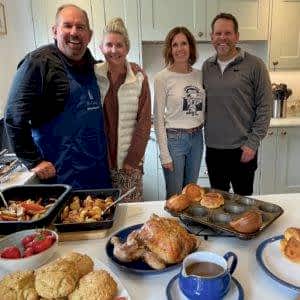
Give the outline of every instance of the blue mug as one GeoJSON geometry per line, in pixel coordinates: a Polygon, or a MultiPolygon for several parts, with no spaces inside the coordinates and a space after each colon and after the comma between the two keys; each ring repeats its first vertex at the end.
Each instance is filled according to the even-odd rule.
{"type": "Polygon", "coordinates": [[[223,298],[227,293],[229,291],[231,279],[231,275],[234,271],[236,267],[238,259],[235,253],[231,252],[227,252],[223,257],[217,254],[210,252],[202,251],[198,251],[200,252],[195,252],[189,255],[183,260],[181,272],[179,276],[179,286],[184,295],[189,299],[194,300],[204,299],[207,300],[218,300],[223,298]],[[218,273],[214,275],[201,275],[187,274],[187,267],[195,263],[199,263],[202,262],[206,262],[213,263],[221,267],[218,273]],[[231,265],[228,261],[231,257],[232,259],[231,265]]]}

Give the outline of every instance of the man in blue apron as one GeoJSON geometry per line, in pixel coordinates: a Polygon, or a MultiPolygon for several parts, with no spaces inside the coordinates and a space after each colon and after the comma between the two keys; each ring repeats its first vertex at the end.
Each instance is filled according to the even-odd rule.
{"type": "Polygon", "coordinates": [[[85,11],[74,5],[65,5],[58,8],[55,25],[52,27],[55,44],[44,46],[28,54],[20,63],[10,91],[5,117],[6,129],[14,151],[27,167],[33,170],[39,178],[48,182],[70,184],[76,189],[111,188],[111,183],[108,166],[106,137],[104,132],[103,117],[99,91],[94,73],[94,60],[87,47],[92,35],[87,15],[85,11]]]}

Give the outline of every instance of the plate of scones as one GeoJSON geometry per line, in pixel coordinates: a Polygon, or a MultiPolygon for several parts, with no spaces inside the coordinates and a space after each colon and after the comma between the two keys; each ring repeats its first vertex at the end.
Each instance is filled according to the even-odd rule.
{"type": "Polygon", "coordinates": [[[256,253],[256,258],[259,264],[266,273],[268,275],[273,279],[283,285],[300,293],[300,228],[290,227],[285,230],[283,235],[275,236],[264,241],[258,246],[256,253]]]}
{"type": "Polygon", "coordinates": [[[2,297],[6,299],[16,299],[21,295],[26,295],[27,299],[64,299],[68,298],[69,300],[82,299],[96,300],[100,299],[107,300],[130,300],[131,298],[125,288],[117,277],[110,270],[106,265],[97,259],[93,259],[85,254],[75,252],[71,252],[35,270],[19,271],[4,275],[0,280],[0,288],[2,297]]]}

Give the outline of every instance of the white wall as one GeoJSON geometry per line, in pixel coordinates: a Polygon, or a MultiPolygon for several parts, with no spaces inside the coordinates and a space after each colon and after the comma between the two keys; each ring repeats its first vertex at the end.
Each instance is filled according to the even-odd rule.
{"type": "Polygon", "coordinates": [[[1,0],[5,7],[7,35],[0,35],[0,117],[2,117],[8,94],[9,89],[19,61],[25,54],[35,48],[33,28],[30,5],[30,0],[1,0]]]}

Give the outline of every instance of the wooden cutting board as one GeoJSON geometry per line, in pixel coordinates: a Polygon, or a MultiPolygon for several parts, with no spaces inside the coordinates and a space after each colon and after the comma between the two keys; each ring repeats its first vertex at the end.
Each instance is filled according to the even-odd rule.
{"type": "Polygon", "coordinates": [[[59,241],[67,241],[86,240],[101,239],[106,237],[108,233],[109,229],[103,229],[99,230],[84,231],[70,232],[58,232],[59,237],[59,241]]]}

